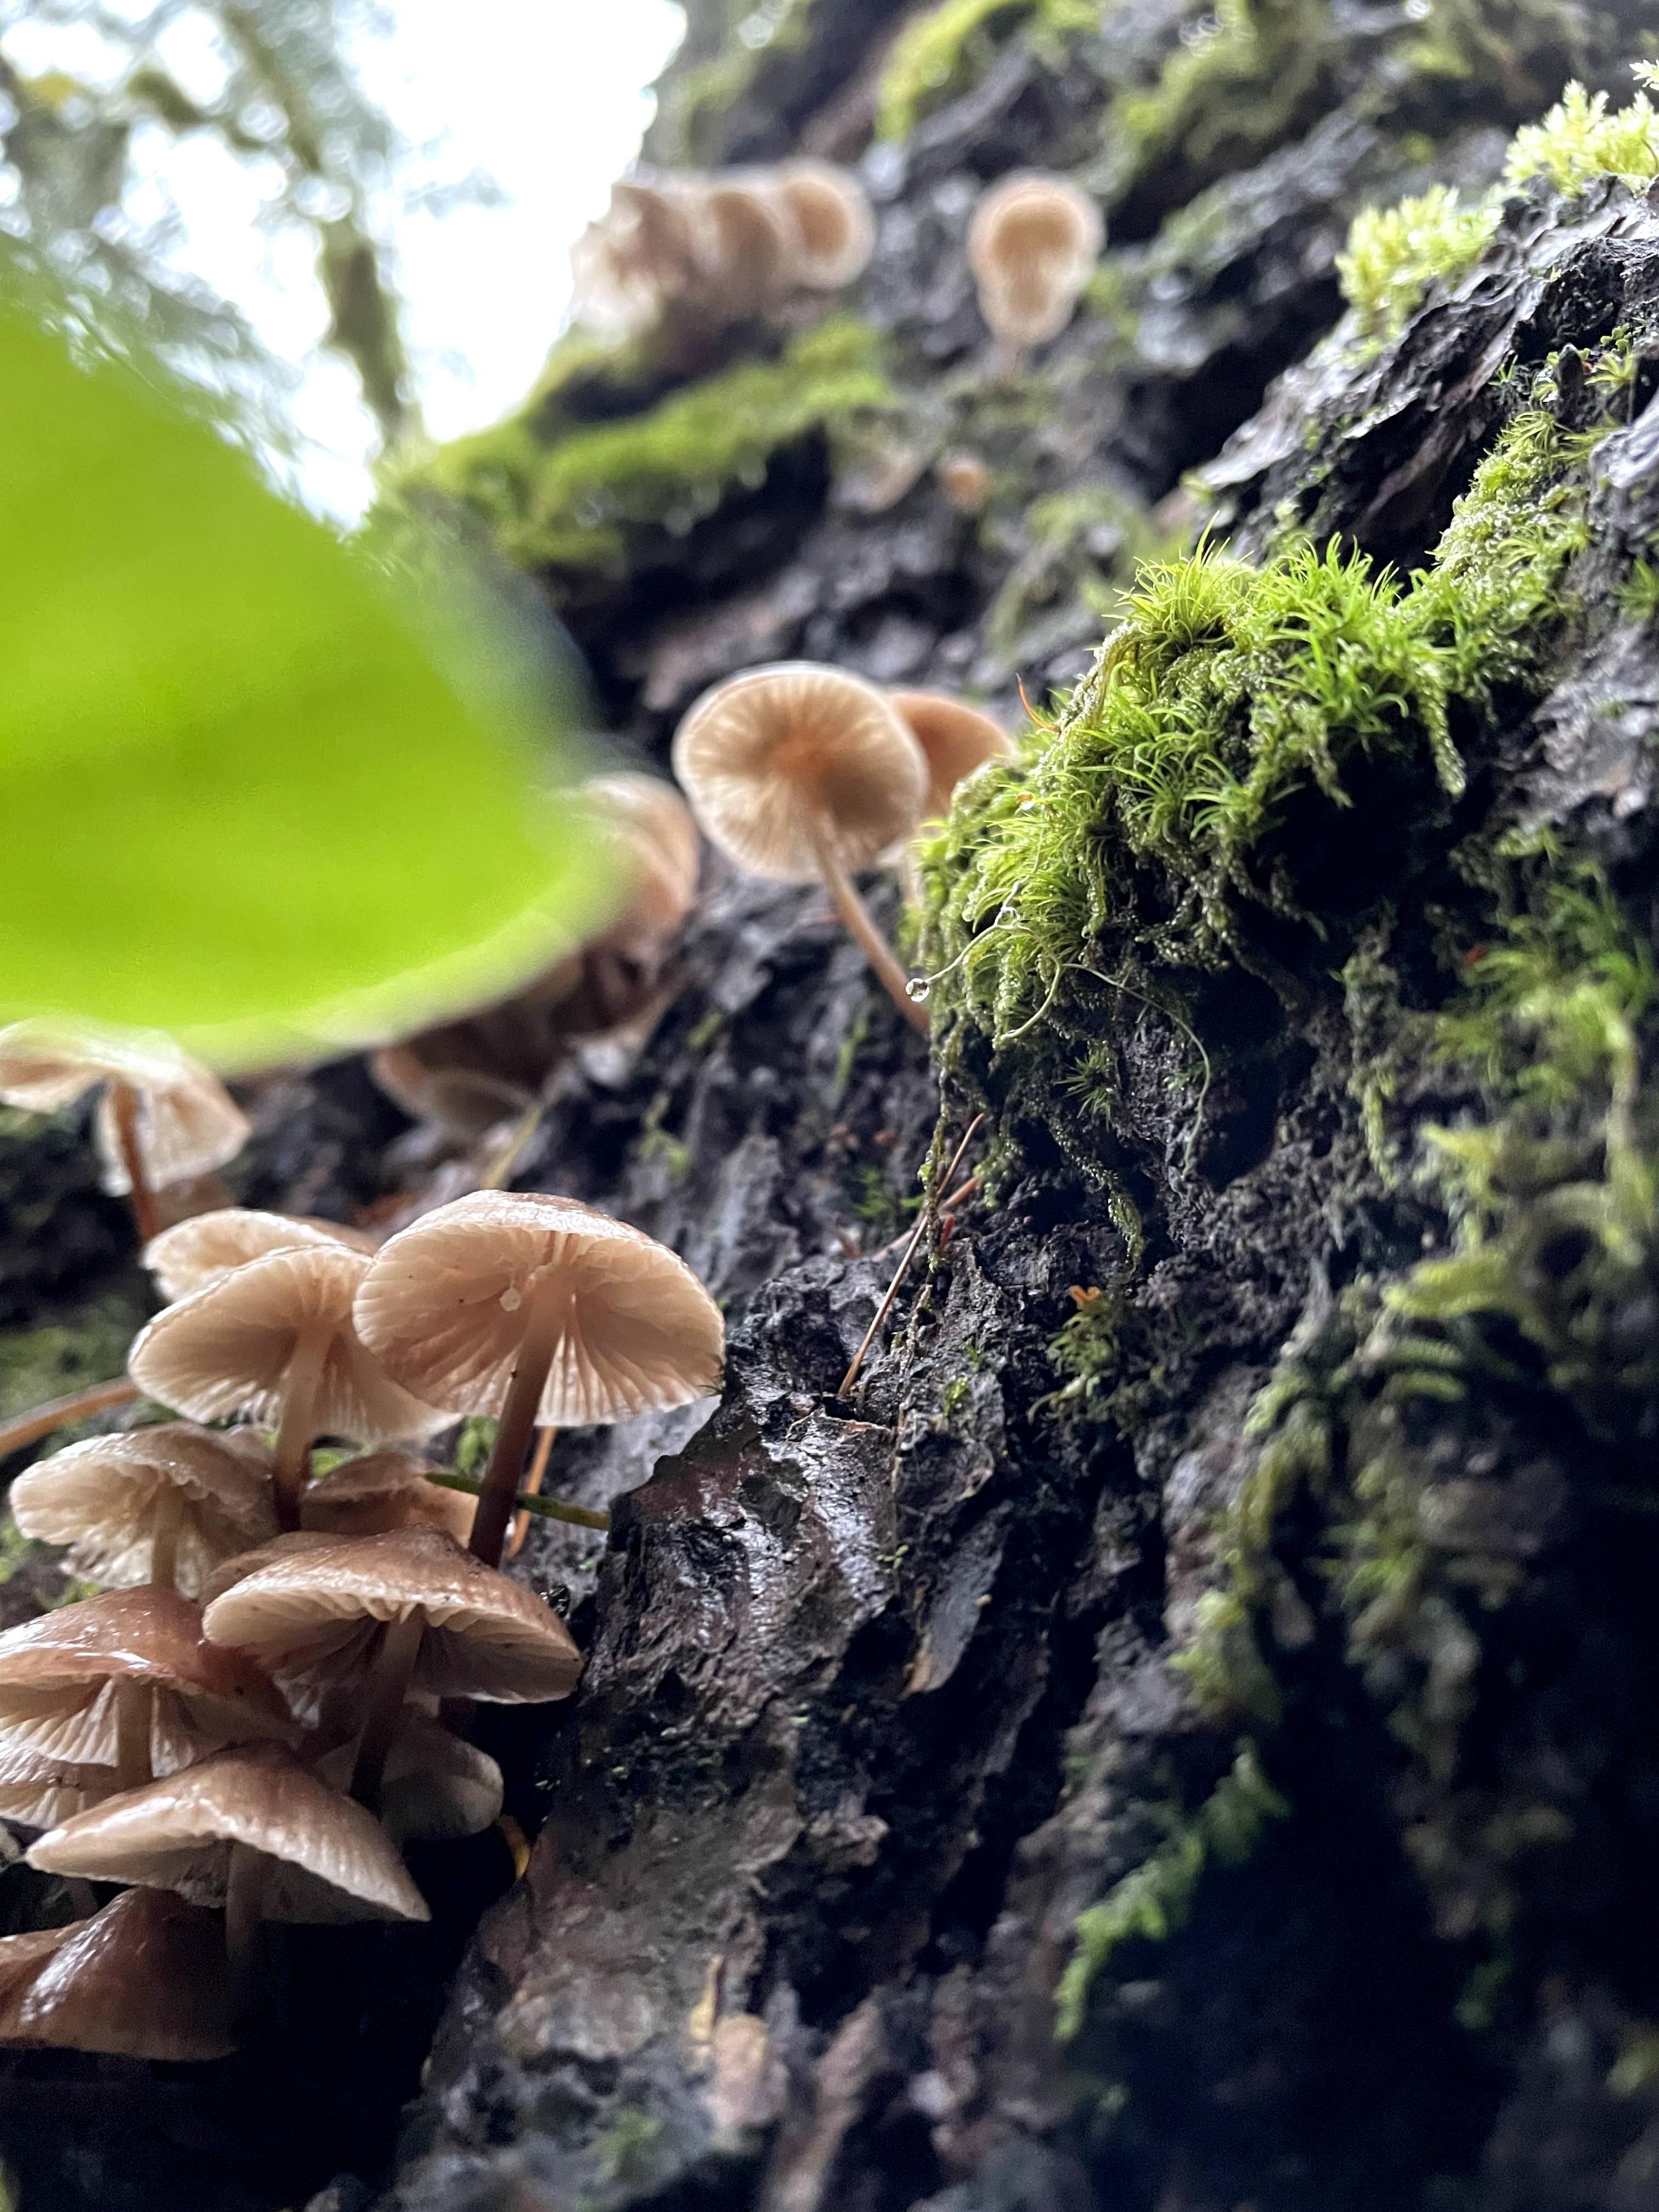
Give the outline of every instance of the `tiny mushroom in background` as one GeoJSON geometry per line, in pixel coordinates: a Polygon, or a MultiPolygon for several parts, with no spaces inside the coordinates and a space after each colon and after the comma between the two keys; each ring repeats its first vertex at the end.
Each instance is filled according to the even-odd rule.
{"type": "Polygon", "coordinates": [[[1016,748],[1001,727],[983,712],[949,696],[929,692],[897,690],[888,692],[890,701],[921,746],[928,770],[928,787],[921,814],[923,822],[942,821],[949,813],[957,786],[988,761],[1014,758],[1016,748]]]}
{"type": "Polygon", "coordinates": [[[741,867],[776,882],[821,881],[889,994],[915,1026],[927,1032],[927,1012],[909,996],[903,973],[852,883],[851,872],[873,864],[915,833],[929,784],[927,765],[916,739],[883,692],[857,677],[811,663],[784,663],[753,670],[713,688],[695,703],[679,726],[672,745],[676,773],[705,834],[741,867]]]}
{"type": "Polygon", "coordinates": [[[377,1249],[379,1239],[368,1233],[329,1221],[232,1206],[216,1208],[178,1223],[151,1239],[144,1248],[143,1261],[165,1298],[174,1302],[255,1259],[277,1250],[316,1244],[338,1244],[367,1255],[377,1249]]]}
{"type": "Polygon", "coordinates": [[[276,1534],[269,1449],[248,1432],[214,1433],[178,1422],[86,1439],[26,1468],[15,1479],[9,1495],[15,1523],[25,1536],[70,1547],[66,1565],[75,1574],[111,1589],[149,1582],[194,1596],[214,1566],[276,1534]]]}
{"type": "Polygon", "coordinates": [[[0,1748],[82,1766],[115,1766],[125,1789],[226,1745],[258,1738],[288,1739],[296,1733],[288,1705],[266,1675],[241,1656],[204,1638],[200,1608],[170,1590],[150,1587],[103,1593],[56,1609],[0,1634],[0,1748]]]}
{"type": "Polygon", "coordinates": [[[672,184],[657,185],[640,179],[613,184],[608,211],[585,231],[570,252],[572,277],[578,319],[593,330],[636,337],[649,331],[698,283],[703,256],[697,204],[693,197],[672,184]]]}
{"type": "Polygon", "coordinates": [[[726,320],[742,321],[775,303],[794,286],[802,248],[799,226],[793,209],[773,188],[770,176],[762,172],[729,172],[708,179],[696,192],[701,222],[702,296],[726,320]]]}
{"type": "Polygon", "coordinates": [[[218,1079],[160,1032],[119,1034],[26,1020],[0,1030],[0,1102],[42,1113],[57,1112],[97,1084],[104,1086],[95,1123],[96,1143],[104,1164],[103,1186],[112,1195],[127,1195],[140,1238],[147,1243],[161,1226],[155,1194],[167,1186],[200,1177],[233,1158],[248,1140],[250,1125],[218,1079]]]}
{"type": "Polygon", "coordinates": [[[207,1608],[207,1631],[213,1638],[248,1656],[300,1692],[325,1705],[331,1690],[350,1687],[359,1746],[351,1783],[354,1795],[377,1808],[384,1771],[411,1691],[508,1703],[538,1702],[568,1697],[580,1674],[580,1657],[562,1622],[540,1599],[468,1554],[447,1535],[433,1529],[404,1529],[296,1552],[237,1582],[207,1608]]]}
{"type": "Polygon", "coordinates": [[[128,1361],[131,1378],[150,1396],[199,1422],[235,1414],[277,1428],[272,1469],[276,1522],[281,1529],[296,1528],[311,1444],[324,1433],[368,1442],[419,1437],[443,1425],[442,1416],[399,1388],[359,1340],[352,1323],[352,1301],[371,1261],[362,1253],[326,1239],[313,1245],[276,1250],[208,1284],[155,1316],[136,1340],[128,1361]]]}
{"type": "Polygon", "coordinates": [[[769,172],[771,188],[790,210],[797,233],[794,262],[795,283],[808,289],[834,292],[854,282],[868,266],[876,242],[876,227],[869,200],[857,178],[848,169],[821,161],[799,158],[769,172]]]}
{"type": "Polygon", "coordinates": [[[223,1929],[216,1916],[167,1892],[141,1888],[126,1891],[92,1916],[64,1927],[0,1939],[0,2043],[64,2047],[150,2061],[179,2063],[219,2059],[233,2051],[231,1988],[223,1929]]]}
{"type": "Polygon", "coordinates": [[[969,227],[966,248],[985,322],[1014,360],[1023,349],[1054,337],[1068,323],[1102,250],[1105,232],[1099,210],[1090,198],[1064,179],[1036,172],[1020,172],[1006,178],[981,198],[969,227]]]}
{"type": "Polygon", "coordinates": [[[351,1458],[312,1480],[301,1499],[301,1529],[327,1536],[352,1536],[380,1534],[400,1528],[424,1526],[443,1529],[465,1546],[470,1535],[477,1501],[472,1496],[436,1485],[427,1477],[438,1470],[412,1453],[390,1447],[351,1458]]]}
{"type": "Polygon", "coordinates": [[[991,473],[985,461],[973,452],[959,449],[942,455],[935,465],[934,472],[943,495],[951,505],[965,514],[976,515],[982,512],[990,496],[991,473]]]}
{"type": "Polygon", "coordinates": [[[635,1413],[685,1404],[719,1389],[724,1356],[724,1319],[702,1285],[677,1255],[641,1232],[576,1201],[552,1195],[480,1191],[434,1211],[389,1240],[366,1273],[354,1311],[361,1336],[397,1379],[453,1414],[498,1414],[501,1420],[470,1538],[472,1553],[493,1568],[498,1562],[533,1428],[610,1424],[635,1413]]]}
{"type": "Polygon", "coordinates": [[[416,1122],[429,1124],[471,1141],[509,1117],[524,1112],[534,1095],[529,1086],[486,1069],[456,1063],[448,1057],[450,1051],[466,1048],[449,1042],[475,1027],[472,1023],[457,1023],[420,1036],[401,1045],[384,1048],[370,1055],[370,1071],[378,1087],[416,1122]]]}
{"type": "Polygon", "coordinates": [[[371,1919],[428,1920],[430,1911],[381,1825],[360,1805],[319,1781],[292,1753],[270,1744],[223,1752],[80,1814],[40,1838],[27,1853],[30,1865],[68,1876],[175,1890],[196,1905],[223,1907],[230,1972],[244,1994],[258,1924],[267,1920],[312,1923],[371,1919]]]}

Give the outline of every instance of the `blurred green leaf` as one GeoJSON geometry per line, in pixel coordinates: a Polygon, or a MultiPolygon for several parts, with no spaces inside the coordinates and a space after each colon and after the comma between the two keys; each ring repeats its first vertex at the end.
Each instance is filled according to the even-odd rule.
{"type": "Polygon", "coordinates": [[[600,903],[592,844],[543,793],[573,774],[516,640],[483,630],[480,599],[420,597],[266,489],[244,458],[114,363],[76,368],[57,339],[23,318],[0,316],[0,1021],[45,1012],[169,1030],[218,1066],[245,1066],[367,1042],[508,990],[580,931],[600,903]]]}

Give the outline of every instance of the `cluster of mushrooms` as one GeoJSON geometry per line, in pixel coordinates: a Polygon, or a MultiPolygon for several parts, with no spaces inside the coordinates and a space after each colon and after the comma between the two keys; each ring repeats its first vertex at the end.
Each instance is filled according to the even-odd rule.
{"type": "MultiPolygon", "coordinates": [[[[856,281],[870,262],[877,234],[868,198],[853,173],[827,162],[799,159],[773,168],[637,177],[613,185],[609,208],[572,248],[577,319],[599,332],[635,337],[651,333],[708,336],[778,306],[797,292],[833,293],[856,281]]],[[[1026,349],[1053,338],[1066,325],[1103,246],[1104,226],[1096,203],[1067,180],[1042,172],[1020,171],[1004,178],[981,195],[970,223],[966,248],[981,312],[1011,368],[1026,349]]]]}
{"type": "MultiPolygon", "coordinates": [[[[337,1224],[227,1206],[184,1219],[150,1240],[144,1255],[167,1303],[134,1341],[132,1386],[184,1418],[81,1441],[23,1470],[9,1493],[20,1530],[68,1547],[68,1568],[102,1589],[0,1635],[0,1818],[33,1832],[28,1863],[64,1877],[80,1917],[65,1926],[0,1939],[0,2042],[55,2045],[149,2058],[209,2059],[233,2050],[258,1990],[264,1929],[271,1923],[428,1918],[400,1847],[477,1833],[501,1814],[502,1776],[465,1733],[471,1700],[526,1703],[568,1696],[581,1663],[564,1624],[498,1565],[532,1435],[684,1404],[718,1389],[725,1351],[720,1312],[683,1261],[641,1232],[560,1196],[480,1191],[427,1213],[382,1245],[337,1224]],[[495,1446],[477,1500],[441,1485],[416,1446],[467,1413],[497,1416],[495,1446]],[[127,1886],[100,1909],[91,1882],[127,1886]],[[317,1455],[322,1438],[368,1450],[317,1455]]],[[[0,1033],[0,1076],[27,1045],[38,1085],[50,1044],[40,1028],[0,1033]]],[[[59,1037],[61,1087],[77,1045],[59,1037]]]]}

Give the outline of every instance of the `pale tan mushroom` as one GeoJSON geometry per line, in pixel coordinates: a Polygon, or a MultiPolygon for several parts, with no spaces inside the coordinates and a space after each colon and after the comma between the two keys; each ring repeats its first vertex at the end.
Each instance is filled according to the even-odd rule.
{"type": "Polygon", "coordinates": [[[696,197],[672,185],[638,179],[614,184],[607,213],[587,228],[570,252],[577,317],[594,330],[629,337],[652,331],[677,303],[699,285],[708,254],[696,197]]]}
{"type": "Polygon", "coordinates": [[[311,1923],[379,1919],[428,1920],[430,1911],[380,1823],[352,1800],[330,1789],[283,1747],[266,1744],[226,1751],[81,1814],[37,1840],[27,1854],[30,1865],[64,1875],[173,1890],[199,1906],[222,1907],[232,1974],[244,1976],[258,1923],[264,1919],[311,1923]]]}
{"type": "Polygon", "coordinates": [[[976,515],[983,511],[991,492],[991,473],[981,456],[960,448],[942,455],[935,465],[934,474],[948,502],[965,514],[976,515]]]}
{"type": "Polygon", "coordinates": [[[922,810],[922,821],[940,821],[949,814],[957,786],[988,761],[1015,757],[1015,746],[1000,726],[983,712],[945,694],[899,690],[890,692],[888,697],[919,743],[927,765],[928,787],[922,810]]]}
{"type": "Polygon", "coordinates": [[[647,1235],[576,1201],[546,1194],[479,1191],[434,1211],[389,1240],[366,1273],[355,1310],[359,1332],[392,1375],[451,1413],[498,1414],[501,1420],[471,1536],[471,1551],[493,1567],[498,1561],[531,1434],[535,1426],[603,1425],[650,1408],[681,1406],[718,1389],[724,1354],[724,1322],[716,1305],[682,1260],[647,1235]]]}
{"type": "Polygon", "coordinates": [[[377,1086],[411,1118],[471,1141],[529,1107],[534,1094],[532,1087],[483,1068],[451,1060],[450,1054],[468,1049],[476,1022],[449,1024],[397,1046],[380,1048],[371,1056],[368,1066],[377,1086]]]}
{"type": "Polygon", "coordinates": [[[804,248],[794,210],[763,173],[728,172],[717,174],[693,188],[698,224],[700,301],[725,320],[739,321],[758,313],[784,297],[793,285],[804,248]]]}
{"type": "Polygon", "coordinates": [[[715,686],[696,702],[679,726],[672,745],[675,772],[705,833],[730,857],[753,873],[780,882],[821,881],[884,987],[913,1025],[926,1033],[927,1014],[908,994],[905,976],[854,888],[851,871],[871,865],[915,832],[927,794],[928,773],[919,744],[884,693],[857,677],[808,662],[763,666],[715,686]]]}
{"type": "Polygon", "coordinates": [[[464,1546],[469,1538],[477,1502],[473,1497],[434,1483],[427,1478],[438,1470],[414,1454],[390,1447],[349,1459],[311,1482],[301,1500],[301,1528],[325,1536],[352,1536],[380,1534],[406,1527],[433,1527],[446,1531],[464,1546]]]}
{"type": "Polygon", "coordinates": [[[217,1917],[167,1892],[140,1888],[126,1891],[91,1917],[58,1929],[0,1939],[0,2043],[68,2048],[151,2061],[197,2062],[222,2058],[235,2048],[224,1930],[217,1917]]]}
{"type": "Polygon", "coordinates": [[[333,1535],[313,1530],[283,1532],[266,1541],[228,1559],[215,1570],[204,1583],[199,1602],[204,1611],[235,1583],[264,1566],[333,1542],[333,1535]]]}
{"type": "Polygon", "coordinates": [[[84,1440],[26,1468],[15,1480],[9,1495],[16,1525],[26,1536],[70,1547],[66,1565],[76,1575],[108,1588],[125,1588],[149,1581],[195,1596],[213,1566],[276,1534],[270,1451],[258,1437],[245,1432],[211,1432],[179,1422],[84,1440]]]}
{"type": "Polygon", "coordinates": [[[166,1186],[204,1175],[233,1158],[248,1140],[250,1125],[217,1078],[160,1032],[119,1033],[33,1020],[0,1028],[0,1102],[32,1110],[50,1113],[70,1103],[95,1085],[105,1085],[96,1119],[96,1142],[104,1164],[103,1187],[112,1194],[128,1196],[141,1241],[148,1242],[161,1225],[154,1194],[166,1186]]]}
{"type": "Polygon", "coordinates": [[[868,198],[856,177],[846,168],[817,160],[798,158],[769,173],[772,188],[788,208],[796,226],[793,280],[807,290],[838,291],[860,276],[870,262],[876,240],[876,226],[868,198]]]}
{"type": "Polygon", "coordinates": [[[125,1788],[186,1764],[208,1751],[257,1738],[289,1739],[296,1732],[288,1706],[269,1679],[246,1658],[204,1638],[200,1609],[171,1590],[151,1587],[104,1593],[54,1610],[0,1634],[0,1747],[70,1766],[115,1766],[125,1788]]]}
{"type": "Polygon", "coordinates": [[[117,1766],[70,1762],[49,1758],[28,1747],[0,1744],[0,1819],[27,1828],[46,1829],[118,1792],[123,1785],[117,1766]]]}
{"type": "MultiPolygon", "coordinates": [[[[503,1778],[497,1762],[412,1705],[400,1717],[381,1778],[379,1817],[400,1849],[407,1843],[458,1840],[489,1829],[501,1814],[504,1794],[503,1778]]],[[[346,1790],[350,1786],[358,1755],[358,1742],[353,1738],[318,1761],[314,1771],[332,1786],[346,1790]]]]}
{"type": "Polygon", "coordinates": [[[333,1434],[365,1443],[417,1437],[442,1426],[442,1416],[399,1388],[359,1340],[351,1319],[353,1298],[371,1262],[368,1256],[327,1239],[313,1245],[273,1251],[205,1285],[155,1316],[135,1341],[128,1363],[132,1379],[152,1397],[200,1422],[236,1414],[277,1429],[272,1470],[276,1520],[282,1528],[297,1528],[310,1447],[319,1435],[333,1434]]]}
{"type": "Polygon", "coordinates": [[[1099,210],[1090,198],[1064,179],[1036,172],[1021,172],[1004,179],[981,198],[969,227],[966,247],[984,319],[996,337],[1014,353],[1055,337],[1068,323],[1101,252],[1105,233],[1099,210]]]}
{"type": "Polygon", "coordinates": [[[160,1233],[146,1245],[143,1258],[165,1298],[174,1302],[253,1260],[274,1251],[321,1243],[335,1243],[367,1255],[378,1248],[379,1238],[346,1225],[309,1217],[291,1217],[246,1207],[218,1207],[179,1223],[160,1233]]]}
{"type": "Polygon", "coordinates": [[[404,1529],[295,1553],[239,1581],[206,1609],[208,1635],[268,1668],[296,1698],[323,1702],[341,1686],[362,1686],[354,1705],[360,1725],[354,1792],[375,1805],[385,1765],[411,1691],[495,1702],[538,1702],[568,1696],[580,1674],[580,1658],[562,1620],[530,1592],[474,1559],[447,1535],[434,1529],[404,1529]]]}

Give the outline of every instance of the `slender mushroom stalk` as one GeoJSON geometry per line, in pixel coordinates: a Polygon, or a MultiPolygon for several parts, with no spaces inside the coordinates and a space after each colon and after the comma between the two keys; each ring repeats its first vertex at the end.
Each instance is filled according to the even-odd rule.
{"type": "Polygon", "coordinates": [[[176,1588],[179,1542],[184,1522],[185,1500],[183,1491],[173,1485],[166,1485],[159,1494],[153,1528],[150,1582],[158,1588],[176,1588]]]}
{"type": "Polygon", "coordinates": [[[418,1605],[389,1624],[367,1683],[365,1714],[350,1793],[371,1811],[378,1814],[386,1760],[399,1729],[427,1626],[424,1611],[418,1605]]]}
{"type": "Polygon", "coordinates": [[[139,1099],[134,1088],[124,1080],[111,1079],[106,1094],[114,1143],[123,1172],[128,1182],[128,1202],[140,1243],[146,1244],[159,1232],[162,1224],[156,1200],[147,1178],[138,1135],[139,1099]]]}
{"type": "Polygon", "coordinates": [[[498,1426],[469,1541],[471,1554],[491,1567],[499,1565],[507,1527],[515,1510],[520,1477],[537,1421],[538,1408],[568,1316],[570,1300],[556,1275],[543,1276],[531,1292],[521,1345],[498,1426]]]}
{"type": "Polygon", "coordinates": [[[300,1528],[301,1502],[309,1471],[309,1452],[319,1430],[317,1416],[324,1370],[335,1334],[333,1322],[325,1320],[301,1331],[283,1383],[283,1410],[274,1450],[272,1476],[278,1530],[291,1531],[300,1528]]]}
{"type": "Polygon", "coordinates": [[[930,1018],[924,1006],[909,995],[907,975],[873,920],[827,838],[815,837],[814,848],[824,885],[844,926],[865,954],[877,978],[912,1025],[924,1035],[929,1034],[930,1018]]]}
{"type": "Polygon", "coordinates": [[[225,1942],[231,1986],[231,2019],[234,2025],[243,2025],[252,2015],[258,1984],[259,1936],[272,1862],[263,1853],[239,1842],[229,1846],[225,1897],[225,1942]]]}
{"type": "Polygon", "coordinates": [[[120,1789],[125,1790],[142,1786],[153,1779],[151,1746],[154,1715],[154,1690],[150,1681],[118,1678],[113,1685],[117,1737],[117,1765],[120,1789]]]}

